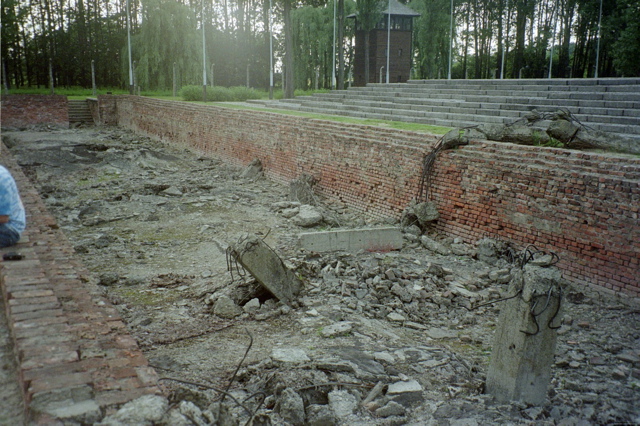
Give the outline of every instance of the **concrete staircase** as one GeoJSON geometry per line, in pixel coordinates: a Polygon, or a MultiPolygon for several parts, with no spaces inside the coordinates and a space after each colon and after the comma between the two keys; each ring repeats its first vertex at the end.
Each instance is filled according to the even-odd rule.
{"type": "Polygon", "coordinates": [[[463,127],[486,123],[511,123],[534,109],[543,113],[556,111],[561,108],[567,109],[582,123],[594,129],[618,134],[640,140],[640,78],[612,78],[608,79],[530,79],[508,80],[411,80],[406,83],[374,84],[280,101],[257,101],[269,107],[317,113],[428,124],[450,127],[463,127]]]}
{"type": "Polygon", "coordinates": [[[88,124],[93,125],[94,121],[89,108],[88,104],[86,100],[68,100],[68,107],[69,123],[70,125],[79,124],[88,124]]]}

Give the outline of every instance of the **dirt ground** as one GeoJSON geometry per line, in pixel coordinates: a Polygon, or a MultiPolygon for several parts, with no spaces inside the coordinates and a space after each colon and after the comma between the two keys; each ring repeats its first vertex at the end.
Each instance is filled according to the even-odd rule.
{"type": "MultiPolygon", "coordinates": [[[[406,229],[404,248],[396,252],[312,253],[297,248],[297,234],[308,231],[287,218],[297,207],[288,188],[260,176],[250,177],[240,169],[183,149],[160,144],[118,128],[83,128],[70,130],[3,132],[3,141],[32,180],[92,276],[119,309],[130,330],[161,377],[174,410],[173,424],[208,424],[215,404],[226,393],[230,422],[247,423],[250,410],[258,409],[253,424],[400,424],[425,425],[539,424],[558,425],[640,423],[640,310],[620,299],[568,284],[548,399],[542,406],[496,403],[483,389],[500,303],[470,309],[466,308],[505,296],[508,286],[498,278],[511,267],[503,258],[491,265],[476,259],[475,246],[443,235],[429,235],[450,249],[450,254],[439,254],[424,247],[414,229],[406,229]],[[305,283],[301,296],[288,307],[263,290],[227,256],[227,248],[246,234],[258,234],[305,283]],[[391,398],[390,389],[399,384],[418,387],[404,391],[405,400],[391,398]],[[191,401],[193,412],[188,411],[180,401],[191,401]],[[295,407],[300,397],[304,408],[295,407]]],[[[326,220],[312,229],[355,228],[369,224],[342,204],[316,196],[316,207],[326,220]]]]}

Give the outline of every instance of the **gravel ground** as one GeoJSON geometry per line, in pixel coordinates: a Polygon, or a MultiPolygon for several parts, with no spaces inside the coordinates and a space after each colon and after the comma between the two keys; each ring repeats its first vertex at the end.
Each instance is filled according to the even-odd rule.
{"type": "MultiPolygon", "coordinates": [[[[298,206],[288,188],[238,168],[114,128],[90,128],[47,132],[4,132],[3,139],[35,185],[85,264],[128,323],[131,331],[162,378],[170,403],[164,424],[206,424],[226,417],[216,411],[223,394],[229,421],[247,422],[250,410],[257,409],[254,424],[432,424],[437,425],[538,424],[558,425],[640,423],[640,310],[623,299],[567,284],[549,395],[544,405],[499,404],[483,390],[500,303],[473,310],[467,308],[507,295],[508,288],[499,278],[511,268],[504,258],[488,263],[477,260],[475,245],[431,233],[427,236],[447,249],[445,255],[426,249],[416,228],[406,228],[404,248],[396,252],[312,253],[297,248],[297,234],[306,230],[295,224],[298,206]],[[288,307],[274,299],[240,269],[231,268],[227,248],[248,233],[259,235],[305,284],[301,296],[288,307]],[[417,386],[400,392],[403,398],[392,398],[392,390],[399,386],[417,386]]],[[[315,209],[325,219],[313,229],[353,228],[370,225],[343,205],[314,195],[315,209]]]]}

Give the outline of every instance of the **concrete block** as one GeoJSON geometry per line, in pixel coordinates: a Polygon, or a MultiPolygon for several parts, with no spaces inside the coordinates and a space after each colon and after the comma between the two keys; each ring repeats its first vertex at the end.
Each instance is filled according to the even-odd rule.
{"type": "Polygon", "coordinates": [[[501,309],[487,376],[486,390],[500,402],[519,401],[533,405],[540,405],[544,403],[550,381],[557,334],[556,330],[560,317],[560,272],[555,268],[542,268],[528,265],[522,270],[513,268],[509,294],[518,294],[517,297],[504,301],[501,309]]]}
{"type": "Polygon", "coordinates": [[[382,228],[370,228],[304,233],[299,234],[299,246],[310,251],[320,252],[343,251],[354,252],[360,250],[376,251],[381,250],[387,251],[401,249],[403,242],[403,236],[401,230],[396,227],[386,227],[382,228]]]}
{"type": "Polygon", "coordinates": [[[232,255],[244,268],[248,272],[263,286],[277,298],[284,303],[289,303],[295,299],[300,292],[302,284],[293,271],[287,268],[280,257],[260,238],[254,235],[242,239],[232,247],[232,255]]]}

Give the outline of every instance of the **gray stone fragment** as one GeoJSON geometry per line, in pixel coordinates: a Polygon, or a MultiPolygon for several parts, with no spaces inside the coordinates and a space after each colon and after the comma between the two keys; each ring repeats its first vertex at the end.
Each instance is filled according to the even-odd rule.
{"type": "Polygon", "coordinates": [[[336,424],[335,416],[328,405],[312,404],[306,408],[307,415],[306,426],[332,426],[336,424]]]}
{"type": "Polygon", "coordinates": [[[176,197],[184,195],[183,194],[183,193],[178,187],[172,186],[162,191],[162,194],[169,196],[176,196],[176,197]]]}
{"type": "Polygon", "coordinates": [[[198,426],[204,426],[208,424],[208,423],[204,417],[202,412],[193,402],[189,401],[181,401],[178,406],[178,409],[181,414],[190,420],[194,424],[198,426]]]}
{"type": "Polygon", "coordinates": [[[423,389],[421,385],[415,380],[411,380],[407,381],[401,381],[389,385],[386,395],[394,401],[406,407],[422,400],[423,399],[422,395],[423,389]]]}
{"type": "Polygon", "coordinates": [[[420,238],[422,245],[427,249],[433,252],[443,255],[450,255],[451,251],[447,247],[440,243],[425,235],[422,235],[420,238]]]}
{"type": "Polygon", "coordinates": [[[263,167],[261,161],[258,159],[254,159],[242,172],[240,175],[241,178],[248,179],[253,179],[262,175],[263,167]]]}
{"type": "Polygon", "coordinates": [[[282,393],[278,401],[279,412],[284,420],[294,425],[300,425],[304,424],[306,416],[302,397],[291,388],[286,388],[282,393]]]}
{"type": "Polygon", "coordinates": [[[505,284],[510,282],[511,280],[511,271],[508,269],[499,269],[497,270],[492,270],[489,274],[489,279],[494,282],[501,284],[505,284]]]}
{"type": "Polygon", "coordinates": [[[402,315],[395,312],[391,312],[387,315],[387,319],[392,322],[402,322],[406,321],[406,318],[402,315]]]}
{"type": "Polygon", "coordinates": [[[293,208],[289,208],[282,210],[281,214],[283,217],[288,219],[293,217],[297,215],[300,211],[299,207],[295,207],[293,208]]]}
{"type": "Polygon", "coordinates": [[[320,331],[320,335],[326,338],[330,338],[348,334],[352,331],[353,327],[353,323],[348,321],[340,321],[342,322],[335,323],[325,327],[320,331]]]}
{"type": "Polygon", "coordinates": [[[302,204],[316,205],[316,197],[314,193],[314,187],[317,181],[314,177],[303,173],[299,178],[290,182],[289,187],[289,196],[291,200],[299,202],[302,204]]]}
{"type": "Polygon", "coordinates": [[[284,347],[277,347],[272,349],[271,357],[273,360],[278,362],[296,364],[311,361],[303,349],[298,348],[284,347]]]}
{"type": "Polygon", "coordinates": [[[104,419],[102,424],[106,425],[123,423],[126,424],[149,425],[160,421],[164,416],[169,406],[167,398],[157,395],[145,395],[127,403],[114,414],[104,419]]]}
{"type": "Polygon", "coordinates": [[[402,302],[407,303],[411,302],[412,298],[411,294],[405,287],[398,283],[396,283],[392,286],[391,290],[391,294],[392,293],[399,297],[402,301],[402,302]]]}
{"type": "Polygon", "coordinates": [[[439,220],[439,213],[436,205],[432,202],[425,202],[417,204],[412,208],[417,218],[420,225],[424,226],[431,222],[439,220]]]}
{"type": "Polygon", "coordinates": [[[296,225],[307,228],[315,226],[319,224],[323,221],[323,214],[318,209],[313,206],[309,205],[302,205],[299,207],[299,211],[297,215],[293,217],[293,221],[296,225]]]}
{"type": "Polygon", "coordinates": [[[403,416],[406,412],[406,408],[402,405],[394,401],[389,401],[385,406],[378,408],[375,412],[376,416],[380,417],[385,418],[392,416],[403,416]]]}
{"type": "Polygon", "coordinates": [[[225,295],[221,295],[214,304],[213,311],[214,314],[222,318],[231,319],[243,313],[243,311],[229,296],[225,295]]]}
{"type": "Polygon", "coordinates": [[[358,405],[356,397],[347,391],[345,390],[334,390],[328,393],[329,406],[337,418],[343,418],[351,415],[356,410],[358,405]]]}
{"type": "Polygon", "coordinates": [[[439,328],[430,328],[424,332],[429,337],[436,340],[440,339],[444,339],[453,338],[457,336],[456,333],[450,330],[439,328]]]}
{"type": "Polygon", "coordinates": [[[94,400],[87,400],[78,402],[51,410],[48,413],[57,419],[66,423],[69,422],[84,424],[92,424],[98,422],[102,417],[102,413],[100,408],[94,400]]]}
{"type": "Polygon", "coordinates": [[[254,298],[250,300],[243,306],[243,308],[244,312],[248,313],[252,313],[258,311],[260,308],[260,302],[258,298],[254,298]]]}

